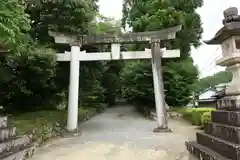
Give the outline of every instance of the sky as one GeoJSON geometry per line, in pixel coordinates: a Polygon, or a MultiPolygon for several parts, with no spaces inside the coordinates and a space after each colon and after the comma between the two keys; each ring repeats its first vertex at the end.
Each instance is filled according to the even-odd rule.
{"type": "MultiPolygon", "coordinates": [[[[202,36],[202,40],[207,40],[211,39],[222,26],[223,12],[223,11],[229,7],[237,7],[240,13],[240,0],[204,0],[204,5],[196,11],[200,14],[203,25],[203,27],[204,31],[202,36]]],[[[194,63],[197,65],[200,72],[200,77],[204,77],[215,74],[216,73],[220,71],[225,69],[225,68],[218,66],[215,65],[215,63],[216,59],[221,58],[221,50],[220,46],[216,45],[212,46],[204,44],[202,44],[199,48],[195,49],[193,48],[191,52],[191,54],[194,60],[194,63]]],[[[100,13],[104,15],[105,16],[112,17],[116,19],[120,19],[122,16],[122,1],[124,0],[99,0],[100,9],[100,13]]]]}

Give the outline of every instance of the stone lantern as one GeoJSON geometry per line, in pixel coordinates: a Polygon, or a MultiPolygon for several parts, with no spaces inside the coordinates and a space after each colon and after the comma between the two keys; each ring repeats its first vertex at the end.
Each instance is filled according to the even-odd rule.
{"type": "Polygon", "coordinates": [[[218,101],[218,103],[217,107],[220,108],[232,108],[230,109],[236,108],[234,109],[240,108],[240,17],[238,14],[238,9],[234,7],[233,7],[224,11],[224,19],[223,21],[224,27],[222,27],[212,39],[208,41],[206,41],[205,40],[206,44],[210,44],[214,45],[215,44],[221,45],[222,51],[222,58],[216,61],[216,64],[222,66],[226,66],[226,69],[232,72],[233,77],[231,82],[228,88],[226,88],[226,97],[218,101]]]}
{"type": "Polygon", "coordinates": [[[197,133],[197,141],[186,142],[186,146],[188,150],[191,154],[189,159],[192,160],[202,159],[205,160],[240,160],[240,15],[238,15],[238,8],[232,7],[224,11],[224,15],[223,26],[216,34],[211,40],[205,41],[206,44],[215,45],[221,45],[222,51],[222,58],[216,61],[216,65],[224,66],[234,75],[230,84],[226,89],[225,93],[225,97],[218,100],[216,106],[217,110],[211,113],[212,122],[204,124],[204,132],[200,133],[197,133]]]}

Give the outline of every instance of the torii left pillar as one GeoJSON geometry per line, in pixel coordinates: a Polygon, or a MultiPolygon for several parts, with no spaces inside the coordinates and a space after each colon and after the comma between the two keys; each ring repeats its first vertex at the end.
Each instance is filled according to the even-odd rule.
{"type": "Polygon", "coordinates": [[[74,45],[72,47],[71,45],[70,62],[70,73],[69,86],[68,105],[68,113],[67,126],[67,130],[71,132],[77,131],[78,129],[78,104],[79,86],[79,76],[80,70],[79,72],[80,66],[80,61],[77,60],[77,54],[81,53],[80,52],[80,46],[74,45]]]}

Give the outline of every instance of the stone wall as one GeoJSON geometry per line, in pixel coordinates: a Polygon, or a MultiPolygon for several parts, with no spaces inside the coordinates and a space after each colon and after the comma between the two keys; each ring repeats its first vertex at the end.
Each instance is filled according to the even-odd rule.
{"type": "Polygon", "coordinates": [[[35,147],[31,144],[31,140],[30,137],[26,136],[17,136],[15,127],[11,127],[8,122],[8,118],[6,117],[0,117],[0,160],[22,160],[32,155],[35,149],[34,150],[35,147]]]}

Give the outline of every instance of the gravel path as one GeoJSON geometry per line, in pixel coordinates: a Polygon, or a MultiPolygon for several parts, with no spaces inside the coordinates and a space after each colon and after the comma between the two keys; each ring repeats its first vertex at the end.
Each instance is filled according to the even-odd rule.
{"type": "Polygon", "coordinates": [[[97,159],[100,160],[178,160],[188,160],[188,153],[185,148],[184,144],[186,140],[195,138],[196,129],[192,126],[184,122],[172,120],[169,120],[169,125],[173,132],[171,133],[153,133],[152,130],[156,127],[156,123],[153,121],[145,119],[137,113],[135,112],[133,107],[125,105],[126,106],[116,106],[118,107],[108,109],[103,113],[80,125],[80,129],[83,131],[82,136],[78,137],[61,139],[53,141],[47,145],[39,149],[35,155],[30,160],[93,160],[97,159]]]}

